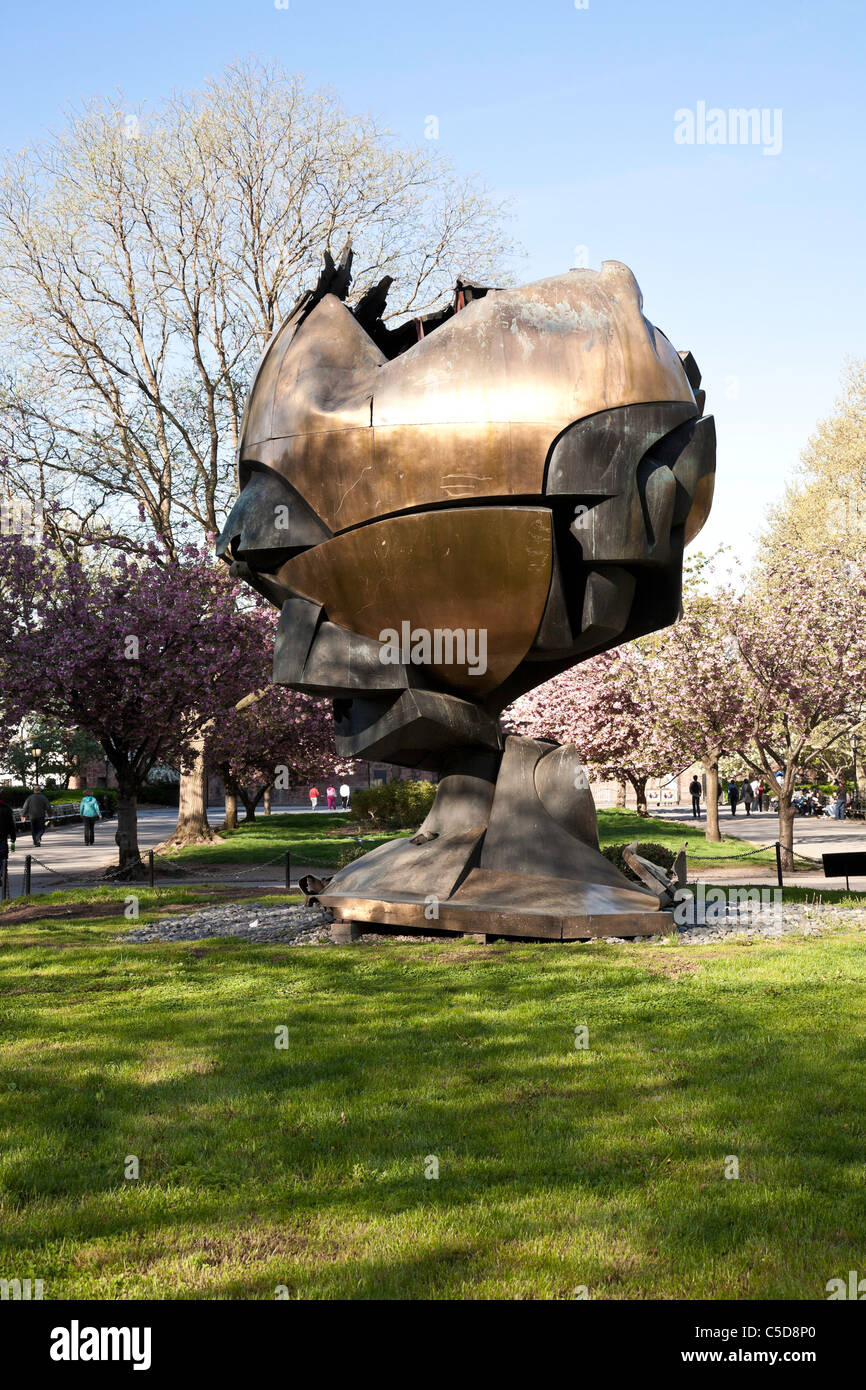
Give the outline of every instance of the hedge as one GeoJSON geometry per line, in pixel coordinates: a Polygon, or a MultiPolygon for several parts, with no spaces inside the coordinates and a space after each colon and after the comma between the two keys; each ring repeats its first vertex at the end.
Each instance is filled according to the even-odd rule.
{"type": "Polygon", "coordinates": [[[437,786],[427,781],[396,780],[368,788],[357,788],[352,792],[351,809],[360,821],[385,829],[400,829],[418,827],[431,809],[436,794],[437,786]]]}
{"type": "MultiPolygon", "coordinates": [[[[639,842],[636,846],[636,851],[639,856],[668,871],[671,870],[676,856],[668,847],[655,842],[639,842]]],[[[606,847],[601,852],[614,866],[628,878],[637,882],[641,881],[635,873],[628,867],[623,858],[623,851],[629,846],[626,844],[614,844],[606,847]]]]}

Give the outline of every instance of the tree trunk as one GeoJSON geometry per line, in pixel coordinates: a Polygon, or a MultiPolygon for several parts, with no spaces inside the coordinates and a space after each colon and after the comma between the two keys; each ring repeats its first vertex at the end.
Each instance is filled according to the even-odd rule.
{"type": "Polygon", "coordinates": [[[647,777],[632,777],[628,778],[631,782],[636,795],[637,807],[637,814],[641,817],[648,817],[648,812],[646,792],[647,777]]]}
{"type": "Polygon", "coordinates": [[[241,785],[238,785],[238,794],[244,806],[245,812],[245,821],[254,821],[256,818],[256,808],[267,788],[262,787],[251,791],[241,785]]]}
{"type": "Polygon", "coordinates": [[[624,809],[626,805],[626,782],[624,778],[619,778],[617,781],[616,807],[624,809]]]}
{"type": "Polygon", "coordinates": [[[719,826],[719,802],[718,798],[719,784],[719,769],[718,765],[719,755],[717,749],[707,756],[704,764],[706,773],[707,784],[706,789],[706,841],[720,842],[722,837],[719,826]]]}
{"type": "Polygon", "coordinates": [[[195,754],[192,764],[181,769],[178,818],[176,827],[167,843],[176,846],[209,842],[217,838],[207,820],[207,772],[203,750],[204,737],[198,736],[195,741],[195,754]]]}
{"type": "Polygon", "coordinates": [[[783,870],[790,872],[794,871],[793,846],[794,809],[791,803],[791,792],[782,788],[779,797],[778,839],[781,846],[781,859],[783,870]]]}
{"type": "Polygon", "coordinates": [[[238,822],[238,802],[237,793],[226,788],[225,791],[225,817],[222,829],[227,830],[232,830],[237,828],[238,822]]]}
{"type": "Polygon", "coordinates": [[[264,815],[271,815],[271,787],[265,788],[263,805],[264,815]]]}
{"type": "Polygon", "coordinates": [[[137,834],[137,803],[136,790],[121,782],[118,789],[117,804],[117,826],[115,841],[119,850],[117,876],[132,879],[143,878],[146,872],[140,856],[137,834]]]}

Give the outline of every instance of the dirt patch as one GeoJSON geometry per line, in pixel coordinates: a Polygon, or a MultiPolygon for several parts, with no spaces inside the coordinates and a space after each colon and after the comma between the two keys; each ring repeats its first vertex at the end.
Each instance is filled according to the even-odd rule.
{"type": "Polygon", "coordinates": [[[666,953],[663,958],[648,960],[644,957],[631,962],[653,975],[673,979],[696,973],[702,969],[702,962],[698,962],[685,956],[673,956],[666,953]]]}
{"type": "Polygon", "coordinates": [[[456,964],[467,966],[486,963],[501,959],[511,954],[507,948],[482,948],[470,946],[462,949],[444,952],[427,958],[429,962],[456,964]]]}
{"type": "MultiPolygon", "coordinates": [[[[126,904],[126,897],[115,900],[102,900],[96,903],[65,904],[56,906],[32,904],[19,908],[7,909],[0,912],[0,926],[7,924],[21,924],[34,921],[99,920],[123,915],[126,904]]],[[[234,888],[217,885],[212,890],[208,888],[193,901],[177,903],[162,903],[157,907],[148,910],[160,916],[196,911],[210,903],[241,900],[251,898],[261,899],[276,895],[263,888],[234,888]]]]}
{"type": "MultiPolygon", "coordinates": [[[[182,1235],[163,1245],[157,1240],[135,1241],[124,1253],[124,1263],[134,1265],[137,1274],[147,1274],[159,1269],[183,1273],[185,1282],[201,1284],[214,1269],[238,1271],[247,1263],[263,1263],[278,1257],[291,1260],[304,1257],[333,1262],[340,1254],[335,1242],[317,1241],[308,1236],[288,1231],[280,1227],[267,1226],[230,1229],[215,1235],[182,1235]]],[[[76,1268],[95,1271],[110,1271],[117,1262],[117,1253],[111,1246],[100,1243],[87,1246],[75,1253],[71,1261],[76,1268]]]]}
{"type": "Polygon", "coordinates": [[[9,924],[20,924],[38,920],[42,921],[89,920],[122,915],[125,905],[124,899],[116,901],[102,901],[98,903],[89,903],[70,904],[55,907],[31,905],[17,909],[3,911],[0,915],[0,925],[9,924]]]}

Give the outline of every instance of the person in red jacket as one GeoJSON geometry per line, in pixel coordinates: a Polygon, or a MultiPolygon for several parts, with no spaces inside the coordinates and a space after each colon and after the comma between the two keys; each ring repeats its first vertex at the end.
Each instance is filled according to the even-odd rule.
{"type": "Polygon", "coordinates": [[[319,796],[318,788],[312,787],[309,792],[309,796],[311,803],[311,808],[314,812],[317,808],[317,804],[319,796]]]}

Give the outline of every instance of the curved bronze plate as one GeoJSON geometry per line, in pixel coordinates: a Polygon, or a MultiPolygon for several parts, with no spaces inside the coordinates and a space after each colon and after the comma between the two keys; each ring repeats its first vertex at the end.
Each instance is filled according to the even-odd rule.
{"type": "Polygon", "coordinates": [[[547,600],[552,564],[551,512],[543,508],[464,508],[395,517],[340,535],[284,563],[276,577],[293,591],[322,604],[329,620],[378,640],[384,630],[394,630],[402,640],[404,628],[430,634],[430,661],[418,661],[443,688],[479,698],[497,687],[515,669],[533,643],[547,600]],[[465,659],[459,662],[460,639],[440,638],[440,660],[436,660],[435,631],[463,634],[465,659]]]}
{"type": "Polygon", "coordinates": [[[700,532],[709,516],[714,492],[715,474],[711,473],[700,478],[697,484],[693,502],[686,521],[684,542],[687,546],[700,532]]]}

